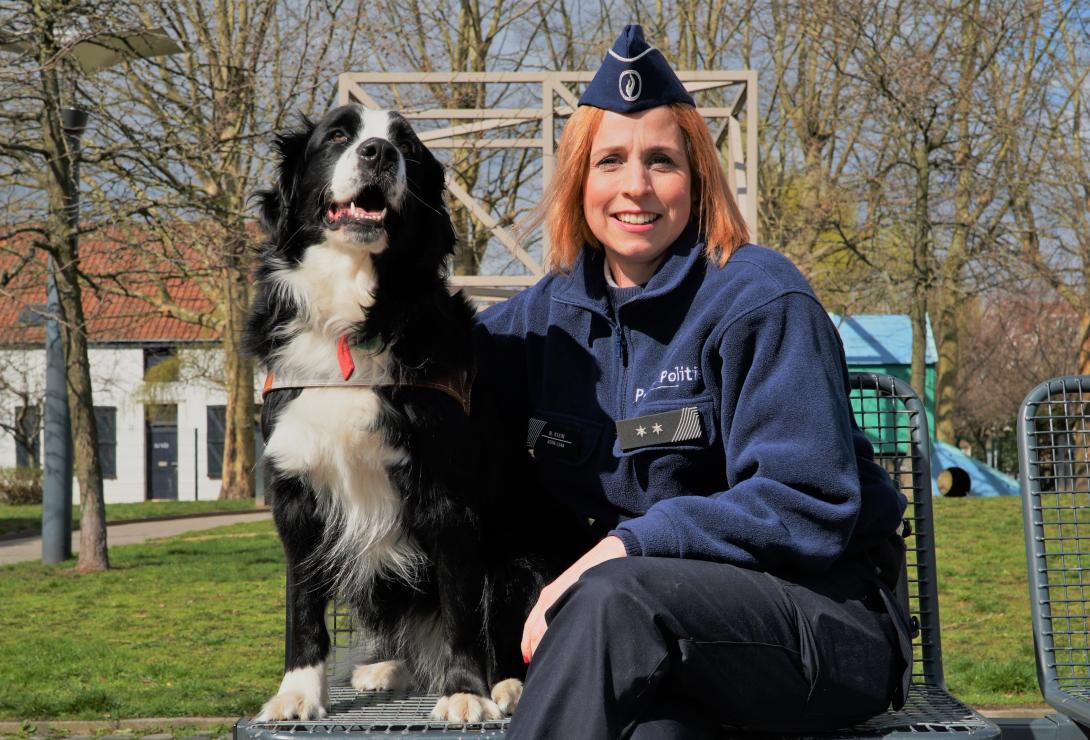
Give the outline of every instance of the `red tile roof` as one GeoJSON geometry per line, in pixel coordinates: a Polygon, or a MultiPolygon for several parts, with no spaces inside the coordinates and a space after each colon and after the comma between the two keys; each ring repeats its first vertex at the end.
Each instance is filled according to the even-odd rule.
{"type": "MultiPolygon", "coordinates": [[[[164,302],[175,305],[213,326],[217,307],[208,290],[215,273],[207,258],[190,249],[172,247],[173,255],[169,258],[161,244],[127,244],[104,236],[86,236],[79,243],[80,267],[88,279],[82,283],[83,307],[91,343],[215,341],[219,338],[218,330],[172,316],[158,305],[164,302]]],[[[0,345],[44,343],[44,325],[38,317],[46,305],[46,257],[44,251],[34,247],[30,236],[22,235],[0,243],[0,345]]]]}

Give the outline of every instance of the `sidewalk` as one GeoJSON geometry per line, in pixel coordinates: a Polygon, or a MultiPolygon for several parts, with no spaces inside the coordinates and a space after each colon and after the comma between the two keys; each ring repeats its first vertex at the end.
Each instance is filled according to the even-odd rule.
{"type": "MultiPolygon", "coordinates": [[[[198,531],[240,523],[261,521],[272,517],[268,510],[235,514],[206,515],[166,520],[155,520],[107,525],[107,540],[110,547],[121,545],[142,543],[147,540],[168,537],[192,531],[198,531]]],[[[40,559],[42,552],[41,536],[23,538],[0,541],[0,565],[40,559]]],[[[73,556],[79,550],[79,531],[74,531],[72,537],[73,556]]]]}

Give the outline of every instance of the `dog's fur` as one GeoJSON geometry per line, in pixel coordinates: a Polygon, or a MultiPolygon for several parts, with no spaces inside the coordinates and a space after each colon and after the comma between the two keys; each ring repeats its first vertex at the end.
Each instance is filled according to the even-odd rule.
{"type": "Polygon", "coordinates": [[[336,594],[349,603],[379,662],[356,669],[352,684],[361,689],[419,688],[443,695],[432,714],[437,719],[471,721],[512,711],[521,689],[524,670],[519,646],[523,621],[540,588],[589,544],[547,503],[533,495],[520,433],[501,429],[485,388],[475,387],[470,415],[453,395],[420,384],[441,381],[457,386],[474,374],[472,343],[473,310],[461,294],[450,295],[444,264],[456,241],[445,206],[443,169],[399,114],[347,105],[276,139],[281,159],[278,186],[258,194],[263,222],[269,236],[261,257],[256,295],[248,323],[248,346],[279,382],[311,386],[275,389],[266,397],[262,417],[274,518],[284,546],[292,586],[289,609],[289,664],[278,694],[263,707],[260,719],[320,718],[329,709],[324,664],[330,645],[323,612],[336,594]],[[349,337],[355,377],[371,381],[372,387],[336,387],[342,376],[337,340],[349,337]]]}

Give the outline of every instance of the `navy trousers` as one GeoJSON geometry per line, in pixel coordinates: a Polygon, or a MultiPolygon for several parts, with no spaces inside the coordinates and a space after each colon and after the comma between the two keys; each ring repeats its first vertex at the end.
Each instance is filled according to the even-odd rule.
{"type": "Polygon", "coordinates": [[[900,689],[910,661],[902,620],[889,613],[891,602],[865,562],[842,563],[819,577],[793,581],[729,565],[670,558],[629,557],[612,560],[590,569],[546,612],[547,630],[529,666],[523,696],[508,731],[509,740],[620,738],[712,738],[723,728],[786,733],[842,727],[883,712],[900,689]]]}

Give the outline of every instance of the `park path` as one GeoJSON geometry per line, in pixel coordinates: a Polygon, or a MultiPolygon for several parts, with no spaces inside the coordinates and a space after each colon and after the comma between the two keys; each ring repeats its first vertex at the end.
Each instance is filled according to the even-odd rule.
{"type": "MultiPolygon", "coordinates": [[[[270,512],[266,510],[234,514],[210,515],[164,520],[155,520],[107,525],[107,540],[110,547],[121,545],[142,543],[148,540],[168,537],[188,532],[205,530],[234,524],[260,521],[271,518],[270,512]]],[[[0,565],[40,559],[42,552],[41,536],[29,537],[0,541],[0,565]]],[[[72,537],[72,550],[74,555],[79,550],[79,531],[74,531],[72,537]]]]}

